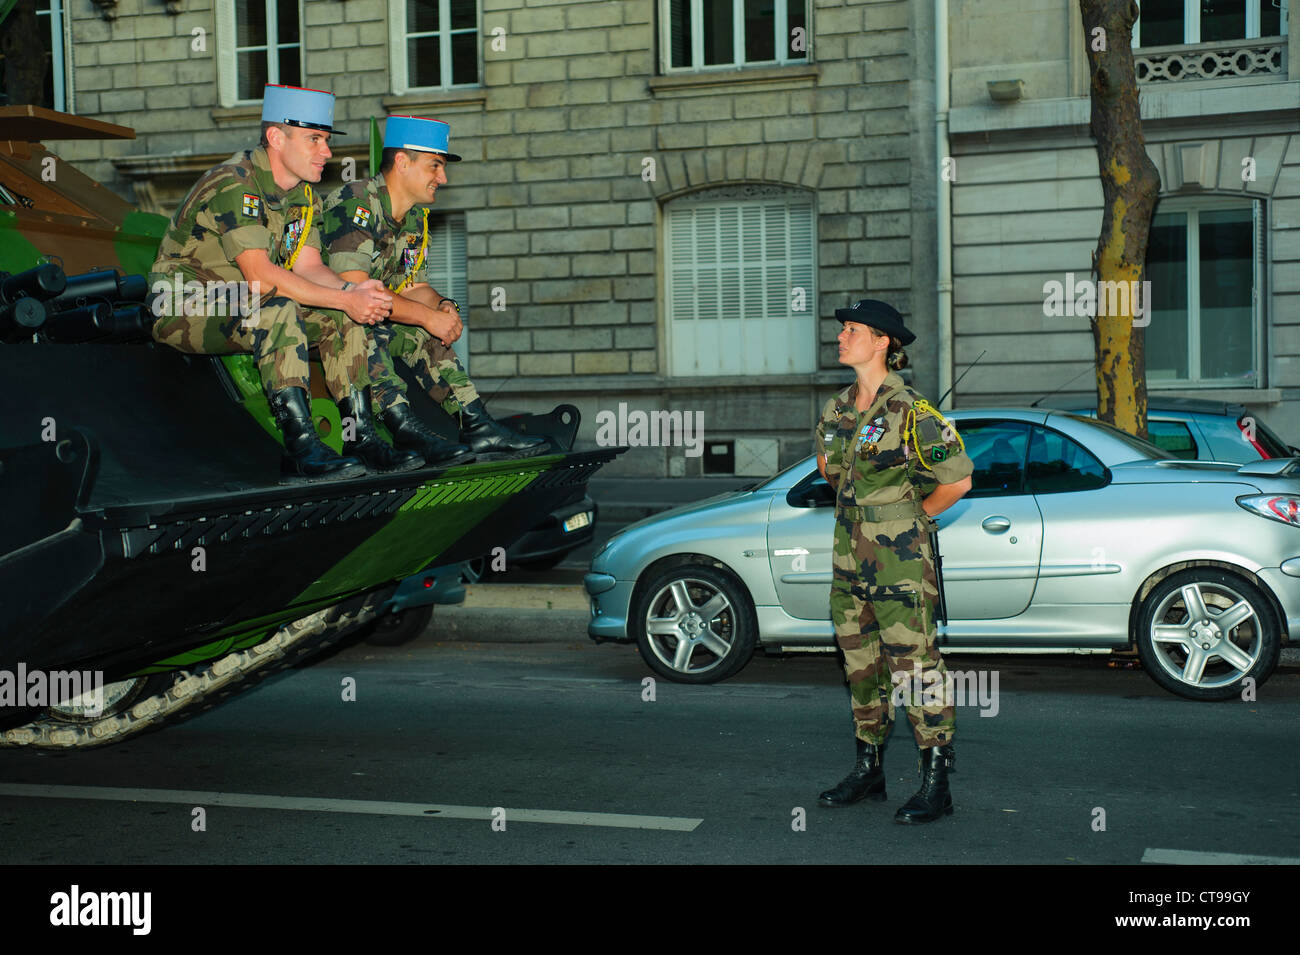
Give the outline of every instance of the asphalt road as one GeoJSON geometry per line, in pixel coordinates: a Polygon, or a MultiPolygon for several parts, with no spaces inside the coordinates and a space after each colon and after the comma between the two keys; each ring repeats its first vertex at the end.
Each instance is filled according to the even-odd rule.
{"type": "Polygon", "coordinates": [[[892,813],[916,787],[915,752],[906,723],[898,727],[886,756],[890,799],[837,810],[818,808],[815,795],[847,772],[853,755],[845,692],[833,657],[758,658],[724,686],[691,687],[658,680],[648,701],[645,668],[633,647],[589,644],[577,611],[511,610],[513,642],[480,642],[501,632],[502,610],[440,607],[433,626],[412,644],[391,650],[357,643],[176,727],[102,750],[71,755],[0,751],[0,863],[814,863],[1125,863],[1202,860],[1202,856],[1161,856],[1162,850],[1300,859],[1300,775],[1294,771],[1295,726],[1300,725],[1300,670],[1281,668],[1253,703],[1196,704],[1168,695],[1141,672],[1108,669],[1100,658],[948,657],[949,666],[998,672],[997,716],[959,708],[953,816],[923,828],[894,825],[892,813]],[[355,680],[355,702],[342,701],[345,680],[355,680]],[[204,809],[205,831],[195,831],[195,807],[204,809]]]}

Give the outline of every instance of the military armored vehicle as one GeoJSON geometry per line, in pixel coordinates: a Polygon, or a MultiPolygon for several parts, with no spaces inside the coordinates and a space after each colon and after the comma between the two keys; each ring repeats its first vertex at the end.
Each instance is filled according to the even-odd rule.
{"type": "MultiPolygon", "coordinates": [[[[112,743],[197,713],[360,628],[386,608],[413,606],[454,582],[459,563],[495,546],[507,547],[541,515],[584,494],[588,477],[623,449],[572,452],[579,417],[571,406],[511,421],[520,431],[551,436],[557,454],[293,486],[279,485],[280,439],[249,356],[190,356],[152,342],[146,279],[167,220],[141,212],[45,149],[43,140],[134,137],[131,129],[35,107],[0,107],[0,508],[0,746],[73,749],[112,743]],[[88,691],[102,679],[102,696],[88,691]]],[[[313,410],[325,442],[340,449],[341,422],[313,368],[313,410]]],[[[454,438],[454,423],[414,384],[409,398],[424,420],[454,438]]]]}

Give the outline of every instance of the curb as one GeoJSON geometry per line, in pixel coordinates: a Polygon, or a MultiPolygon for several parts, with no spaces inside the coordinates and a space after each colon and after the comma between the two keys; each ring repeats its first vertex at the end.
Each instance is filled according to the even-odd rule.
{"type": "Polygon", "coordinates": [[[466,584],[466,598],[461,607],[470,610],[483,610],[487,609],[541,611],[577,611],[588,615],[590,611],[590,600],[581,584],[488,583],[466,584]]]}

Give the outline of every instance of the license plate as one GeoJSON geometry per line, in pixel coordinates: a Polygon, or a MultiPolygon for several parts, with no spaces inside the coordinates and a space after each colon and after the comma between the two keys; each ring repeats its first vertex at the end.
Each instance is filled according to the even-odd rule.
{"type": "Polygon", "coordinates": [[[567,519],[564,523],[564,531],[569,532],[586,526],[591,523],[592,512],[582,512],[574,515],[567,519]]]}

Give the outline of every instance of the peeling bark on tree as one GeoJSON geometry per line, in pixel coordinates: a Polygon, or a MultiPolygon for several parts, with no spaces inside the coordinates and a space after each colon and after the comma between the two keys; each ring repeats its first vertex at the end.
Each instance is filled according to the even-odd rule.
{"type": "MultiPolygon", "coordinates": [[[[1096,141],[1104,200],[1101,234],[1093,259],[1093,274],[1099,282],[1123,282],[1129,290],[1141,290],[1150,226],[1160,185],[1159,173],[1145,150],[1131,42],[1133,24],[1139,11],[1133,0],[1080,0],[1091,81],[1091,131],[1096,141]]],[[[1104,297],[1098,289],[1098,311],[1091,321],[1096,357],[1098,418],[1139,437],[1147,438],[1147,406],[1143,328],[1133,326],[1133,296],[1126,296],[1127,308],[1118,309],[1116,314],[1101,314],[1104,297]]],[[[1150,301],[1141,300],[1146,320],[1150,317],[1150,301]]]]}

